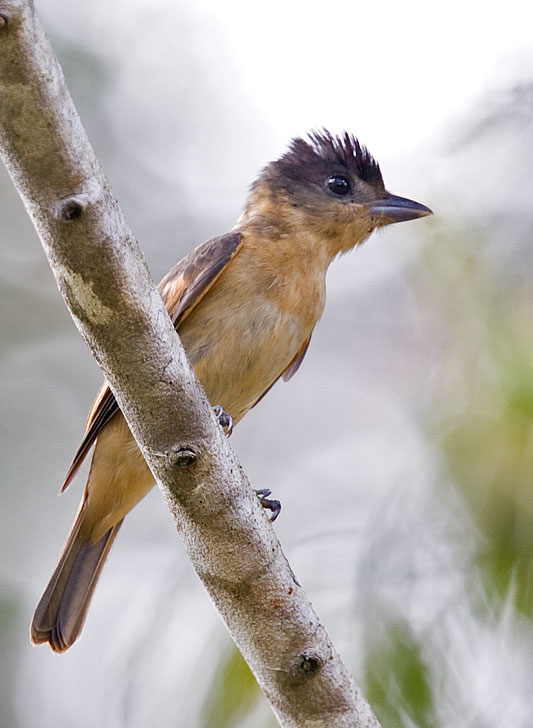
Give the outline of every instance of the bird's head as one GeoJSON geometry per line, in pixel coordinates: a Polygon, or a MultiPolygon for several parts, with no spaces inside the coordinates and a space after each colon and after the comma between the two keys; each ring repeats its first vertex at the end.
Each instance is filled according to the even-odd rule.
{"type": "Polygon", "coordinates": [[[277,160],[266,166],[254,184],[244,215],[253,225],[253,217],[258,225],[263,224],[272,227],[277,224],[280,230],[306,232],[330,241],[332,252],[343,252],[364,241],[374,229],[393,223],[409,220],[431,214],[431,210],[422,204],[390,194],[385,188],[379,165],[364,146],[349,133],[336,137],[325,130],[311,133],[307,139],[293,138],[287,152],[277,160]]]}

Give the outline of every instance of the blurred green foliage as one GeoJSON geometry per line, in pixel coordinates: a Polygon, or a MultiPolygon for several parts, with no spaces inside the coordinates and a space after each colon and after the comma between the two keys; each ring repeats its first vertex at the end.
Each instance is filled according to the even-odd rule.
{"type": "Polygon", "coordinates": [[[255,705],[262,694],[250,669],[238,650],[232,645],[222,656],[218,667],[216,671],[205,702],[204,716],[201,725],[207,728],[235,728],[255,705]]]}
{"type": "Polygon", "coordinates": [[[436,432],[448,471],[480,531],[477,564],[492,608],[512,600],[516,609],[531,618],[533,614],[533,302],[530,280],[514,271],[496,267],[489,257],[487,241],[480,231],[461,231],[437,239],[424,258],[434,301],[440,309],[435,320],[443,322],[444,344],[438,368],[438,379],[441,384],[434,407],[437,425],[436,432]]]}
{"type": "Polygon", "coordinates": [[[419,728],[432,728],[438,724],[435,718],[428,666],[423,658],[421,645],[416,641],[407,625],[400,622],[390,622],[386,626],[382,637],[373,644],[368,653],[366,663],[365,693],[381,723],[383,728],[411,728],[414,724],[419,728]]]}

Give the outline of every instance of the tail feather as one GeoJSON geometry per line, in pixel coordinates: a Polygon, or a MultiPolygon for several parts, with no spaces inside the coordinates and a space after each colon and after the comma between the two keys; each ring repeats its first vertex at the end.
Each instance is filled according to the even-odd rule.
{"type": "Polygon", "coordinates": [[[83,509],[79,514],[51,579],[35,611],[30,630],[31,641],[35,644],[48,642],[53,651],[62,652],[69,648],[77,638],[83,626],[88,608],[99,576],[111,547],[122,523],[121,521],[111,528],[95,543],[91,543],[83,533],[82,525],[84,513],[83,509]]]}

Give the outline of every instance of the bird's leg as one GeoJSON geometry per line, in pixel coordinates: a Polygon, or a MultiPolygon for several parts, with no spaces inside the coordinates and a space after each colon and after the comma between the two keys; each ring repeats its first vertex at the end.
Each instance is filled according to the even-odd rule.
{"type": "Polygon", "coordinates": [[[281,505],[280,501],[273,499],[269,499],[268,497],[271,493],[270,489],[265,488],[265,489],[254,490],[259,498],[261,505],[266,509],[270,510],[272,514],[269,519],[271,523],[276,520],[281,510],[281,505]]]}
{"type": "Polygon", "coordinates": [[[212,408],[219,423],[227,437],[230,437],[233,431],[234,422],[233,421],[233,417],[229,413],[224,411],[223,407],[220,405],[216,405],[212,408]]]}
{"type": "MultiPolygon", "coordinates": [[[[270,522],[274,522],[277,518],[281,510],[281,503],[277,500],[267,498],[271,493],[271,489],[260,489],[255,491],[263,508],[270,510],[272,514],[269,519],[270,522]]],[[[215,405],[212,408],[215,415],[219,423],[228,438],[232,434],[234,422],[232,417],[227,411],[226,413],[221,405],[215,405]]]]}

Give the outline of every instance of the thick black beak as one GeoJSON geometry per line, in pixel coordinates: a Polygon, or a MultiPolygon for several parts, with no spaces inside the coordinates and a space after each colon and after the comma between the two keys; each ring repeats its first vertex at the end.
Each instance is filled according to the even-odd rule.
{"type": "Polygon", "coordinates": [[[411,220],[433,214],[431,209],[419,203],[409,199],[393,195],[389,195],[387,198],[367,203],[368,215],[376,220],[378,226],[382,226],[394,223],[411,220]]]}

